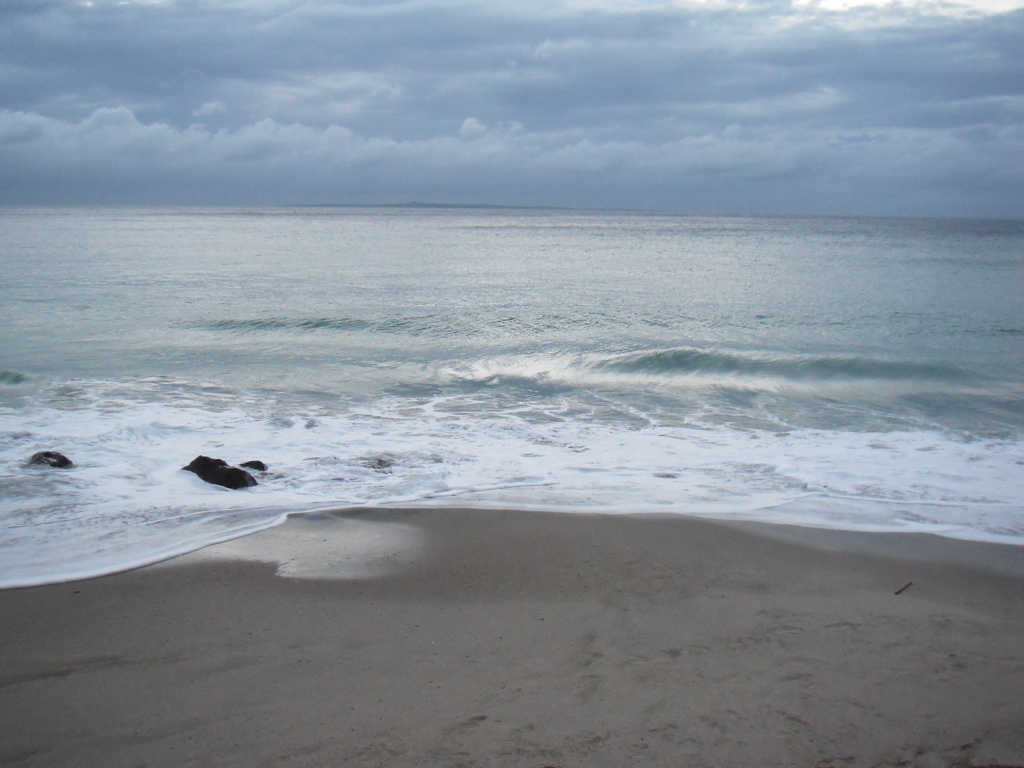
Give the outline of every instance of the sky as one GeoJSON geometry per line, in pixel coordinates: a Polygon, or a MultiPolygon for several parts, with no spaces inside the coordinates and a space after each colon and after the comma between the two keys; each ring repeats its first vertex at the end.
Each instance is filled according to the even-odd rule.
{"type": "Polygon", "coordinates": [[[278,205],[425,202],[658,210],[688,213],[937,216],[1024,218],[1024,0],[953,2],[862,2],[855,0],[723,0],[658,2],[642,0],[332,1],[321,0],[4,0],[0,4],[0,204],[278,205]]]}

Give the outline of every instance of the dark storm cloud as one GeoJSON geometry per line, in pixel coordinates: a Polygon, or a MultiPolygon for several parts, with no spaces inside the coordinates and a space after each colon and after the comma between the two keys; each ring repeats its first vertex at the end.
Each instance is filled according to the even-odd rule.
{"type": "Polygon", "coordinates": [[[895,7],[834,12],[769,3],[744,6],[698,5],[627,11],[420,2],[354,5],[320,2],[65,3],[19,0],[0,11],[0,199],[9,202],[64,201],[247,203],[424,199],[706,210],[1024,216],[1024,54],[1024,12],[959,17],[895,7]]]}

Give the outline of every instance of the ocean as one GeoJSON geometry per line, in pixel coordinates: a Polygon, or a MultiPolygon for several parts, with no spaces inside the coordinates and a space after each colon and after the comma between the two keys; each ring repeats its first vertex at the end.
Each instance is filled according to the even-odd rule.
{"type": "Polygon", "coordinates": [[[460,506],[613,513],[673,513],[860,530],[929,532],[952,537],[1024,544],[1024,222],[938,219],[684,216],[648,213],[489,209],[312,207],[279,209],[5,208],[0,218],[0,587],[55,582],[130,568],[278,524],[289,514],[356,506],[460,506]],[[180,469],[199,453],[237,463],[258,458],[270,466],[254,488],[230,492],[180,469]],[[26,463],[41,449],[64,452],[76,466],[61,470],[26,463]]]}

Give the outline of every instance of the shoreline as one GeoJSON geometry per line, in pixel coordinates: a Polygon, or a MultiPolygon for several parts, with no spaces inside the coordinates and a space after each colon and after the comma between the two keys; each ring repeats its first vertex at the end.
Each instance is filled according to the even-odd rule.
{"type": "Polygon", "coordinates": [[[962,565],[976,565],[1010,575],[1024,575],[1024,540],[977,537],[966,538],[920,528],[902,529],[848,528],[784,522],[778,520],[654,511],[629,512],[516,506],[355,506],[335,507],[327,506],[309,511],[282,512],[274,519],[243,532],[233,531],[202,544],[182,544],[127,560],[113,569],[108,565],[82,568],[65,576],[26,576],[0,581],[0,591],[64,584],[105,577],[174,562],[186,562],[198,552],[235,552],[228,559],[235,559],[239,550],[233,543],[254,536],[266,537],[268,532],[302,518],[319,519],[326,515],[339,518],[356,518],[363,516],[415,515],[441,510],[457,511],[461,513],[521,513],[525,515],[549,515],[651,519],[678,519],[698,520],[746,531],[766,538],[799,543],[828,550],[851,551],[917,559],[946,559],[962,565]]]}
{"type": "Polygon", "coordinates": [[[366,508],[292,517],[285,524],[151,566],[87,580],[0,591],[0,714],[7,731],[0,763],[25,766],[390,765],[622,766],[627,764],[717,766],[1024,765],[1021,674],[1024,669],[1024,548],[911,533],[864,533],[668,515],[599,515],[491,510],[366,508]]]}

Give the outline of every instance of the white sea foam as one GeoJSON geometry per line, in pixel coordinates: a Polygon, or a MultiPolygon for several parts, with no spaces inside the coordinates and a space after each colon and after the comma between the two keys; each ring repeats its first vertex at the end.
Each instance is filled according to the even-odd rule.
{"type": "Polygon", "coordinates": [[[856,529],[928,531],[956,537],[1024,543],[1024,444],[1010,440],[982,440],[939,430],[871,432],[801,429],[784,432],[686,424],[662,425],[653,417],[628,423],[572,418],[574,402],[555,396],[539,410],[488,410],[480,397],[383,398],[371,403],[279,401],[266,396],[149,382],[122,384],[96,382],[76,387],[68,405],[44,404],[0,411],[0,586],[14,586],[94,575],[146,563],[274,525],[288,513],[356,506],[435,506],[502,507],[619,513],[668,512],[856,529]],[[270,466],[255,488],[235,492],[207,484],[180,468],[200,452],[235,463],[258,458],[270,466]],[[27,457],[39,449],[61,450],[77,464],[69,471],[26,466],[27,457]]]}

